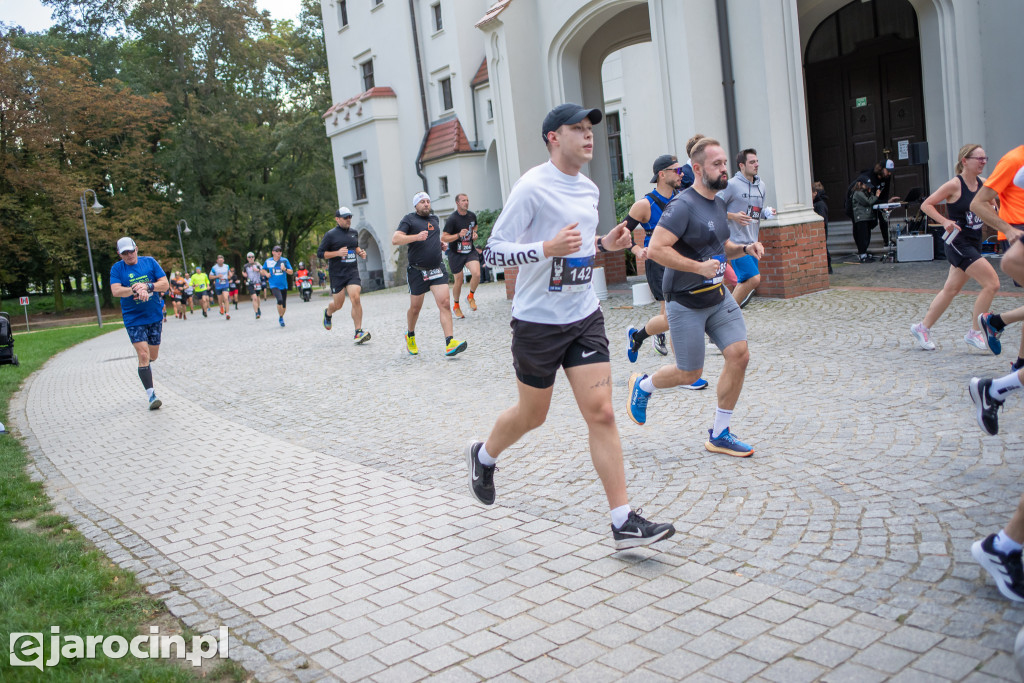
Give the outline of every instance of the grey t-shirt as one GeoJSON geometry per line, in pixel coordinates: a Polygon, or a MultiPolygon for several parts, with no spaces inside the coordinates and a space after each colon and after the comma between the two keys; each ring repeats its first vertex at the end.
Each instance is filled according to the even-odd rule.
{"type": "Polygon", "coordinates": [[[724,202],[719,196],[712,200],[706,199],[691,187],[681,193],[666,207],[657,226],[668,230],[679,239],[673,246],[678,253],[687,258],[698,261],[718,260],[721,264],[714,278],[707,279],[698,274],[666,268],[663,280],[663,289],[667,300],[673,300],[690,308],[706,308],[720,303],[724,297],[723,281],[726,263],[725,242],[730,235],[724,202]]]}
{"type": "Polygon", "coordinates": [[[737,213],[743,213],[749,216],[752,220],[748,225],[743,225],[737,222],[729,221],[731,240],[738,244],[751,244],[758,241],[759,226],[765,207],[765,182],[755,175],[755,180],[752,184],[741,172],[737,172],[734,177],[729,180],[727,188],[717,194],[725,201],[726,212],[737,213]]]}

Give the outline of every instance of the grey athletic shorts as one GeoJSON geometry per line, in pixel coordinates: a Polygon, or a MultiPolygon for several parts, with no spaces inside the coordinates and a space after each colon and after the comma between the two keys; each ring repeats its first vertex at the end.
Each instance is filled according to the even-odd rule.
{"type": "Polygon", "coordinates": [[[721,350],[736,342],[745,341],[747,337],[745,324],[740,308],[727,289],[723,301],[717,305],[701,309],[691,309],[669,299],[666,304],[666,311],[678,369],[686,371],[700,370],[704,367],[705,351],[704,332],[708,335],[716,346],[721,350]]]}

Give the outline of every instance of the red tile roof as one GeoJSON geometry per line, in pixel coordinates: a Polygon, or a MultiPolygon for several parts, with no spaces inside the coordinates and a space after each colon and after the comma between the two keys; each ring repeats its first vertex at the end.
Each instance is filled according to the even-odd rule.
{"type": "Polygon", "coordinates": [[[375,87],[350,98],[343,102],[332,105],[321,117],[326,118],[332,114],[336,113],[349,106],[361,101],[377,97],[398,97],[391,87],[375,87]]]}
{"type": "Polygon", "coordinates": [[[475,25],[478,28],[492,21],[510,4],[512,0],[498,0],[489,8],[485,14],[475,25]]]}
{"type": "Polygon", "coordinates": [[[448,121],[434,125],[428,132],[426,141],[420,161],[425,162],[455,154],[473,151],[466,135],[458,119],[454,118],[448,121]]]}
{"type": "Polygon", "coordinates": [[[481,63],[477,71],[470,84],[470,88],[474,88],[488,82],[489,79],[486,56],[481,63]]]}

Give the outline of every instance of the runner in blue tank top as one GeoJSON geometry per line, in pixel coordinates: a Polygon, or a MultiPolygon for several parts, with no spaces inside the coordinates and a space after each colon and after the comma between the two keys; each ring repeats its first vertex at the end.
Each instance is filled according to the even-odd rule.
{"type": "MultiPolygon", "coordinates": [[[[647,249],[652,235],[666,206],[684,186],[684,168],[675,155],[666,154],[660,156],[654,161],[652,183],[656,183],[655,189],[633,204],[626,218],[627,227],[634,235],[634,244],[631,250],[639,263],[644,262],[647,281],[654,298],[660,305],[659,314],[654,316],[641,328],[629,328],[627,332],[627,355],[630,361],[635,363],[644,340],[650,336],[654,336],[654,349],[663,356],[669,353],[665,335],[669,328],[665,308],[665,303],[662,287],[664,267],[647,257],[647,249]],[[643,246],[638,245],[641,238],[643,246]]],[[[709,384],[702,377],[686,388],[697,390],[706,388],[709,384]]]]}

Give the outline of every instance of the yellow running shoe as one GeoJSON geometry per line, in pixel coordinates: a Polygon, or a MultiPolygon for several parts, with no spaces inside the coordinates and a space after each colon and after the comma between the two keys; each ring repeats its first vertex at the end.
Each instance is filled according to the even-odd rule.
{"type": "Polygon", "coordinates": [[[405,337],[408,352],[412,355],[418,355],[418,348],[415,336],[408,333],[405,337]]]}
{"type": "Polygon", "coordinates": [[[459,303],[455,303],[453,307],[453,313],[456,318],[460,319],[464,319],[465,317],[461,310],[459,303]]]}
{"type": "Polygon", "coordinates": [[[477,305],[474,294],[472,292],[467,296],[467,300],[471,310],[476,312],[477,308],[477,305]]]}
{"type": "Polygon", "coordinates": [[[447,356],[453,356],[466,350],[469,344],[465,341],[462,341],[452,338],[448,343],[446,347],[445,354],[447,356]]]}

